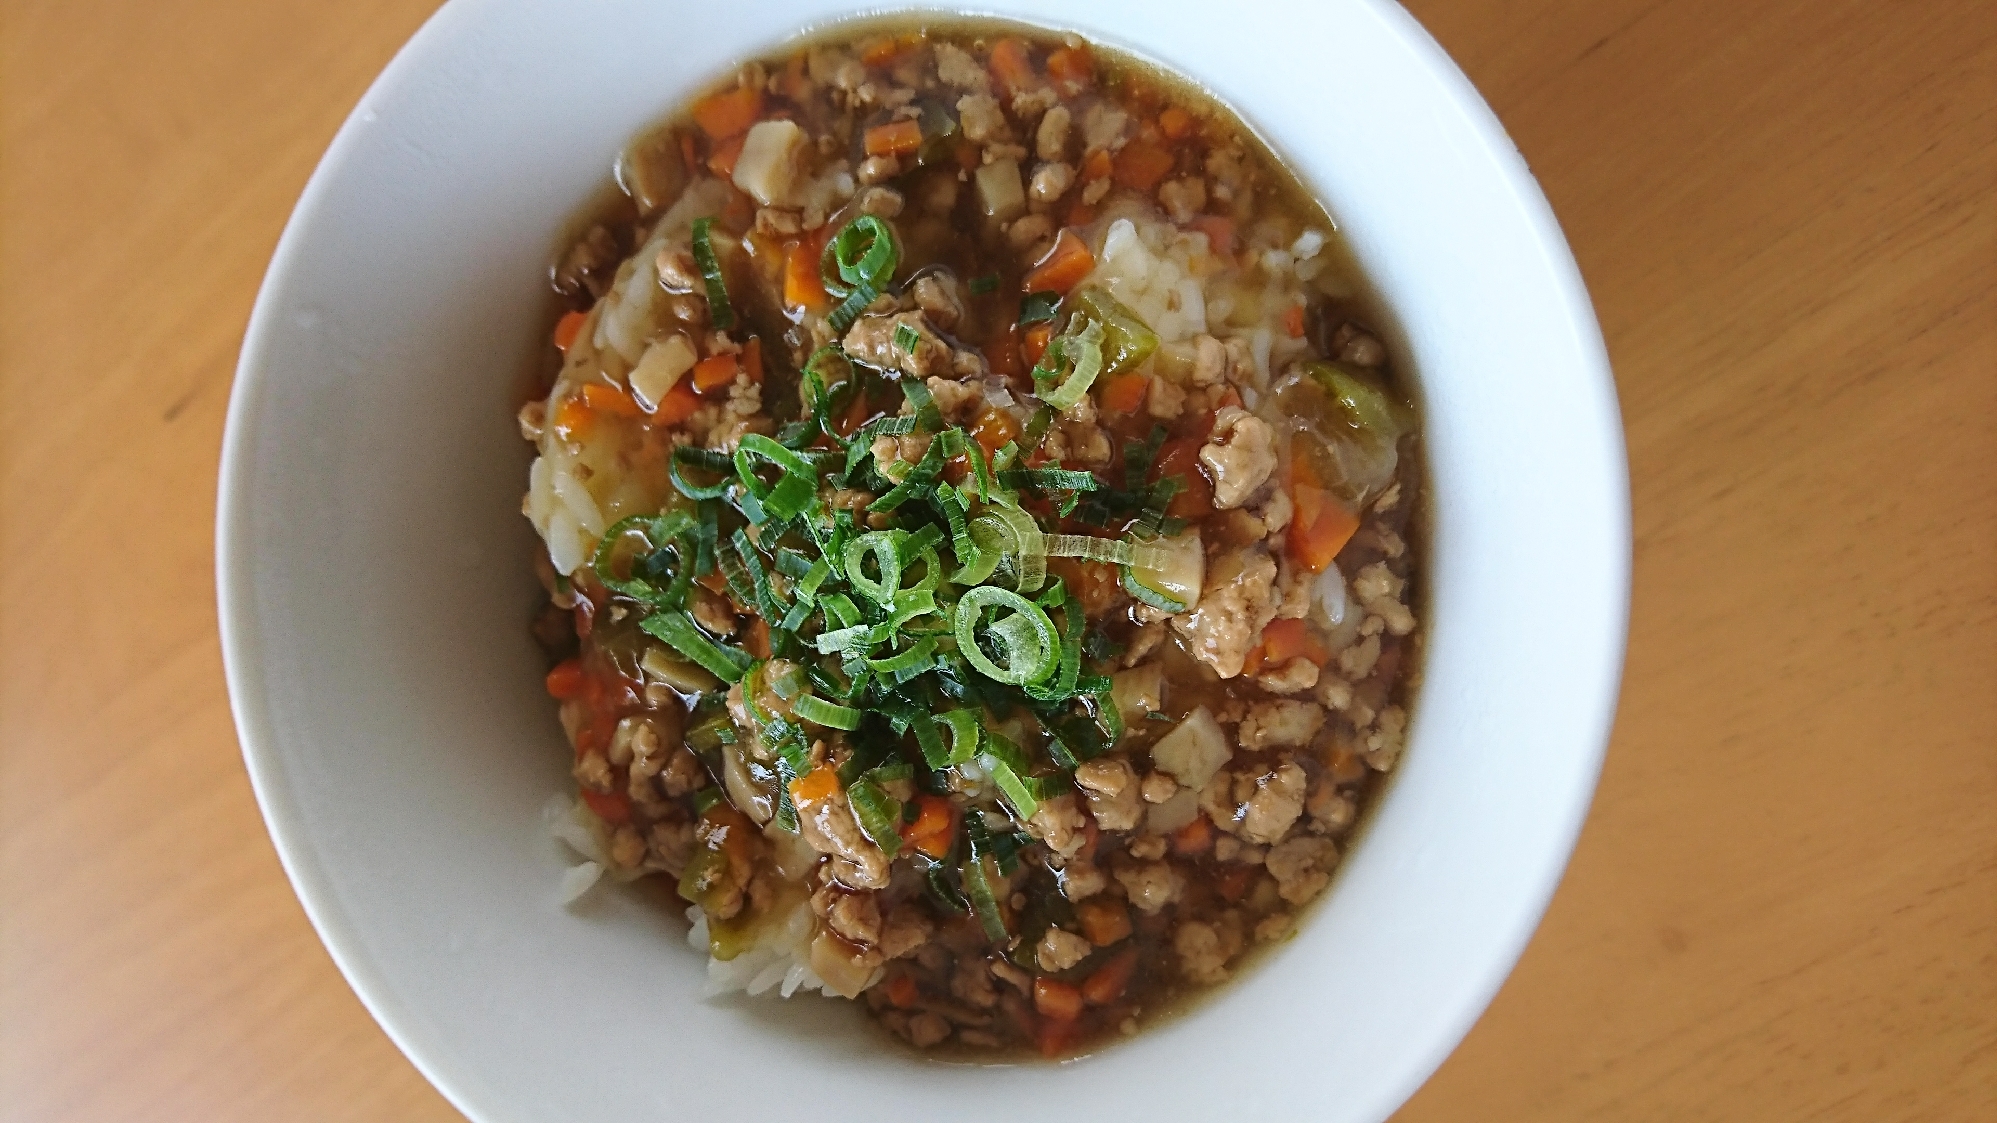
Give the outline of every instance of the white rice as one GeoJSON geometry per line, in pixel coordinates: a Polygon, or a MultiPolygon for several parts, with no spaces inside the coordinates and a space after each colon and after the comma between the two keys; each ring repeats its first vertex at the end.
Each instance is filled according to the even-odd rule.
{"type": "MultiPolygon", "coordinates": [[[[753,996],[789,997],[801,991],[825,993],[825,984],[809,965],[814,922],[807,902],[800,898],[781,916],[763,925],[753,945],[728,961],[711,956],[708,922],[699,905],[688,906],[686,916],[691,926],[687,937],[690,948],[707,957],[705,994],[710,997],[741,991],[753,996]]],[[[566,907],[581,899],[608,874],[614,881],[628,881],[643,875],[643,870],[617,871],[610,866],[605,826],[580,798],[557,793],[543,805],[542,818],[545,830],[584,860],[565,868],[558,884],[558,901],[566,907]]]]}

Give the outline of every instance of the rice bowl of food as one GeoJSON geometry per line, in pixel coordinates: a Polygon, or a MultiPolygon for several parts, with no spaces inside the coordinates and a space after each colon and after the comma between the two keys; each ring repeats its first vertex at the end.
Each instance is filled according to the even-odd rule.
{"type": "Polygon", "coordinates": [[[1597,769],[1619,669],[1628,546],[1619,434],[1598,335],[1557,228],[1481,103],[1404,15],[1364,3],[1296,14],[1323,35],[1371,45],[1368,96],[1307,114],[1243,35],[1166,19],[1141,32],[1092,7],[971,17],[928,11],[854,21],[841,5],[723,12],[604,3],[557,19],[533,6],[447,5],[365,97],[301,201],[258,303],[231,412],[218,543],[225,643],[245,753],[280,854],[328,947],[384,1027],[455,1103],[480,1120],[761,1111],[703,1075],[783,1070],[859,1103],[999,1114],[1020,1094],[1173,1118],[1242,1110],[1382,1119],[1455,1042],[1514,959],[1563,865],[1597,769]],[[1549,622],[1518,589],[1552,555],[1568,564],[1569,611],[1549,622]],[[520,77],[527,58],[589,43],[590,82],[520,77]],[[1250,1063],[1286,1073],[1243,1095],[1200,1089],[1197,1074],[1250,1063]]]}

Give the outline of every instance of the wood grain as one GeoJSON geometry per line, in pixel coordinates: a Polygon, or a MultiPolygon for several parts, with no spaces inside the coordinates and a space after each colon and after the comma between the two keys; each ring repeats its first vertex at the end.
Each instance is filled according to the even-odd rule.
{"type": "MultiPolygon", "coordinates": [[[[1588,278],[1617,369],[1633,470],[1637,559],[1631,653],[1617,731],[1592,817],[1546,923],[1490,1011],[1400,1120],[1856,1121],[1997,1119],[1997,10],[1984,0],[1882,3],[1787,0],[1419,0],[1412,8],[1480,86],[1541,178],[1588,278]]],[[[0,1121],[457,1119],[370,1021],[314,938],[272,854],[240,764],[220,671],[212,587],[213,479],[234,355],[269,251],[314,161],[365,85],[433,7],[432,1],[8,0],[0,20],[0,1121]]]]}

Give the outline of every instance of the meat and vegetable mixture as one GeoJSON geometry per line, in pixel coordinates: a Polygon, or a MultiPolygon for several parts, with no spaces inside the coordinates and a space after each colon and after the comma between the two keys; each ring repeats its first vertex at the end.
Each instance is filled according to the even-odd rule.
{"type": "Polygon", "coordinates": [[[987,25],[849,32],[748,66],[624,154],[617,198],[557,262],[559,369],[519,422],[538,450],[524,507],[546,546],[538,560],[550,602],[536,622],[580,791],[555,824],[589,858],[569,874],[577,894],[598,876],[674,878],[716,989],[818,990],[855,999],[912,1044],[1071,1055],[1229,977],[1256,943],[1282,939],[1329,879],[1369,792],[1401,751],[1419,639],[1410,516],[1420,506],[1416,423],[1325,215],[1226,111],[1080,40],[987,25]]]}

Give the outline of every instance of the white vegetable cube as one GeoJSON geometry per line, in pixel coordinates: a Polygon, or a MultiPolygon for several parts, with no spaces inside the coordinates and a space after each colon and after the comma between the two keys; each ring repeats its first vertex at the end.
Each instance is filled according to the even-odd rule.
{"type": "Polygon", "coordinates": [[[1163,666],[1155,662],[1118,672],[1112,676],[1111,697],[1126,722],[1141,720],[1162,708],[1163,666]]]}
{"type": "Polygon", "coordinates": [[[673,386],[697,362],[697,354],[692,343],[684,333],[675,333],[652,344],[646,351],[628,377],[629,386],[642,407],[649,412],[655,410],[673,386]]]}
{"type": "Polygon", "coordinates": [[[982,213],[995,222],[1007,221],[1025,212],[1026,202],[1018,162],[1012,159],[1003,159],[982,166],[976,173],[976,182],[982,213]]]}
{"type": "Polygon", "coordinates": [[[791,205],[801,168],[801,157],[808,142],[804,132],[796,123],[786,120],[771,120],[757,123],[748,132],[732,174],[734,184],[765,206],[791,205]]]}
{"type": "Polygon", "coordinates": [[[1208,709],[1201,705],[1151,749],[1152,759],[1159,769],[1171,774],[1183,787],[1198,791],[1231,759],[1232,750],[1224,733],[1208,709]]]}

